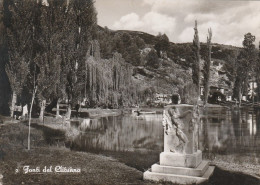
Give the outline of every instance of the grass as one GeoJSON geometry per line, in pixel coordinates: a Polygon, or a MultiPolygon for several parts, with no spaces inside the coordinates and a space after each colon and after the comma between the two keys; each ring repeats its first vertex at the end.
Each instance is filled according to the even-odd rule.
{"type": "MultiPolygon", "coordinates": [[[[116,160],[110,157],[81,152],[72,151],[64,147],[50,146],[48,142],[44,138],[45,132],[49,132],[51,130],[42,127],[32,128],[32,146],[30,152],[26,148],[28,127],[25,125],[20,123],[16,124],[1,125],[0,129],[1,137],[0,135],[1,146],[0,167],[0,171],[3,175],[3,183],[9,185],[24,184],[28,185],[43,184],[68,184],[66,185],[75,184],[123,184],[155,184],[148,182],[143,182],[142,177],[143,173],[116,160]],[[82,173],[69,173],[27,174],[22,173],[22,167],[28,165],[33,168],[39,167],[42,169],[46,166],[56,166],[61,165],[65,167],[80,168],[82,173]],[[19,169],[20,173],[15,173],[15,169],[19,169]]],[[[56,131],[52,131],[54,133],[59,133],[56,131]]]]}

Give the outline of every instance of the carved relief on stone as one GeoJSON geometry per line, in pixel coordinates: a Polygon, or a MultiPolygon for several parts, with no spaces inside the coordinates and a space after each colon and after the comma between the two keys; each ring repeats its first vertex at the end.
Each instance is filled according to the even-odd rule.
{"type": "Polygon", "coordinates": [[[165,151],[168,152],[178,153],[182,154],[187,153],[192,153],[197,151],[198,149],[198,128],[199,114],[198,109],[194,105],[193,109],[188,110],[184,111],[185,110],[179,107],[172,107],[163,111],[163,120],[165,143],[164,142],[165,151]]]}

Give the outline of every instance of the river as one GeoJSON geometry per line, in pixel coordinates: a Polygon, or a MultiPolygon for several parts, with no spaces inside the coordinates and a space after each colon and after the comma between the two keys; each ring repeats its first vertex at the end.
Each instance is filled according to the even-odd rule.
{"type": "MultiPolygon", "coordinates": [[[[135,116],[136,115],[129,115],[113,116],[94,119],[84,119],[71,122],[71,127],[79,131],[79,134],[71,140],[67,146],[74,150],[103,154],[117,159],[127,164],[143,171],[150,167],[151,164],[159,161],[159,153],[163,151],[163,137],[162,114],[155,114],[135,116]]],[[[260,110],[254,110],[244,109],[236,110],[232,110],[224,108],[215,108],[203,112],[199,128],[199,147],[203,152],[205,157],[209,158],[217,156],[224,156],[222,157],[233,156],[238,159],[244,160],[246,158],[252,159],[252,162],[259,162],[260,156],[260,110]]]]}

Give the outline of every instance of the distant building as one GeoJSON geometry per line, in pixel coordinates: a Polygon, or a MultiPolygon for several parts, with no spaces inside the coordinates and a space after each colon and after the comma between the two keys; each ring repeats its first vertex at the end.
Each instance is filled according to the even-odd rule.
{"type": "Polygon", "coordinates": [[[183,62],[187,61],[185,60],[187,59],[181,58],[179,59],[183,62]]]}
{"type": "Polygon", "coordinates": [[[252,96],[255,95],[255,91],[257,87],[257,83],[254,81],[250,81],[249,84],[249,88],[248,95],[252,96]]]}
{"type": "Polygon", "coordinates": [[[179,94],[178,93],[172,94],[166,94],[160,93],[156,93],[154,103],[159,104],[179,104],[181,103],[181,99],[179,94]]]}
{"type": "Polygon", "coordinates": [[[232,96],[227,96],[226,99],[226,101],[232,101],[232,96]]]}
{"type": "Polygon", "coordinates": [[[155,98],[154,104],[155,103],[160,104],[158,103],[165,104],[171,104],[172,102],[172,94],[166,94],[160,93],[156,93],[155,98]]]}
{"type": "Polygon", "coordinates": [[[256,80],[257,79],[253,78],[249,80],[248,89],[248,94],[246,96],[248,101],[249,100],[254,101],[255,99],[256,94],[257,96],[256,92],[257,86],[256,80]]]}
{"type": "MultiPolygon", "coordinates": [[[[219,101],[225,99],[223,100],[230,101],[231,101],[232,98],[231,97],[229,89],[226,87],[221,86],[223,87],[211,86],[210,85],[209,92],[209,98],[213,96],[217,96],[217,98],[219,101]],[[220,93],[222,94],[219,94],[220,93]]],[[[201,87],[200,90],[200,92],[201,98],[204,94],[204,87],[201,87]]]]}

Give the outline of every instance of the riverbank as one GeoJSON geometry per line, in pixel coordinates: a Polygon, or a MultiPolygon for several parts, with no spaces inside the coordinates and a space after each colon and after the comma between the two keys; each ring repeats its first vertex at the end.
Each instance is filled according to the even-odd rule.
{"type": "Polygon", "coordinates": [[[142,179],[142,172],[123,164],[112,158],[88,153],[71,151],[64,147],[49,146],[49,145],[44,139],[44,133],[40,130],[32,128],[31,142],[32,146],[30,151],[26,150],[27,142],[27,133],[28,127],[22,124],[12,123],[0,126],[1,139],[0,160],[0,172],[3,176],[3,184],[27,184],[25,185],[34,184],[68,184],[66,185],[75,184],[143,184],[153,184],[155,183],[145,182],[142,179]],[[52,165],[52,172],[46,173],[30,173],[24,174],[23,167],[28,165],[32,168],[40,167],[41,172],[45,166],[48,168],[52,165]],[[56,166],[70,167],[74,169],[80,169],[80,173],[62,173],[54,172],[56,166]],[[17,168],[20,172],[15,172],[17,168]]]}
{"type": "MultiPolygon", "coordinates": [[[[64,131],[49,128],[42,125],[32,125],[31,134],[31,151],[26,150],[27,145],[28,127],[22,123],[9,123],[0,125],[0,139],[1,143],[0,152],[0,172],[3,176],[3,184],[69,184],[99,184],[162,184],[142,180],[143,170],[138,168],[129,166],[126,160],[137,160],[148,164],[142,164],[149,166],[154,163],[158,159],[153,159],[147,163],[148,156],[138,156],[138,160],[133,157],[129,158],[120,154],[120,158],[82,152],[71,151],[65,147],[62,141],[65,139],[64,135],[64,131]],[[42,170],[46,166],[48,169],[51,165],[53,172],[45,173],[30,173],[24,174],[21,169],[26,165],[30,165],[30,167],[34,168],[38,167],[42,170]],[[70,167],[74,169],[80,169],[81,173],[54,173],[54,168],[57,166],[70,167]],[[19,169],[19,173],[16,173],[15,169],[19,169]],[[60,141],[56,142],[58,137],[60,141]]],[[[237,185],[258,185],[260,181],[257,179],[244,173],[232,172],[217,167],[213,175],[207,184],[222,185],[236,184],[237,185]]]]}
{"type": "MultiPolygon", "coordinates": [[[[100,117],[113,116],[117,116],[124,113],[124,110],[122,109],[111,109],[93,108],[80,108],[77,116],[76,114],[76,110],[72,109],[71,112],[71,117],[76,117],[76,116],[84,118],[93,118],[100,117]]],[[[61,116],[64,116],[66,113],[67,109],[67,105],[65,104],[61,104],[60,107],[59,112],[61,116]]],[[[49,113],[45,113],[45,114],[50,116],[51,115],[55,117],[56,115],[56,108],[53,108],[51,112],[49,113]]]]}
{"type": "Polygon", "coordinates": [[[99,108],[93,109],[81,108],[80,110],[80,114],[82,113],[86,113],[88,114],[90,118],[102,117],[111,116],[117,116],[121,114],[123,114],[123,110],[119,109],[103,109],[99,108]]]}

